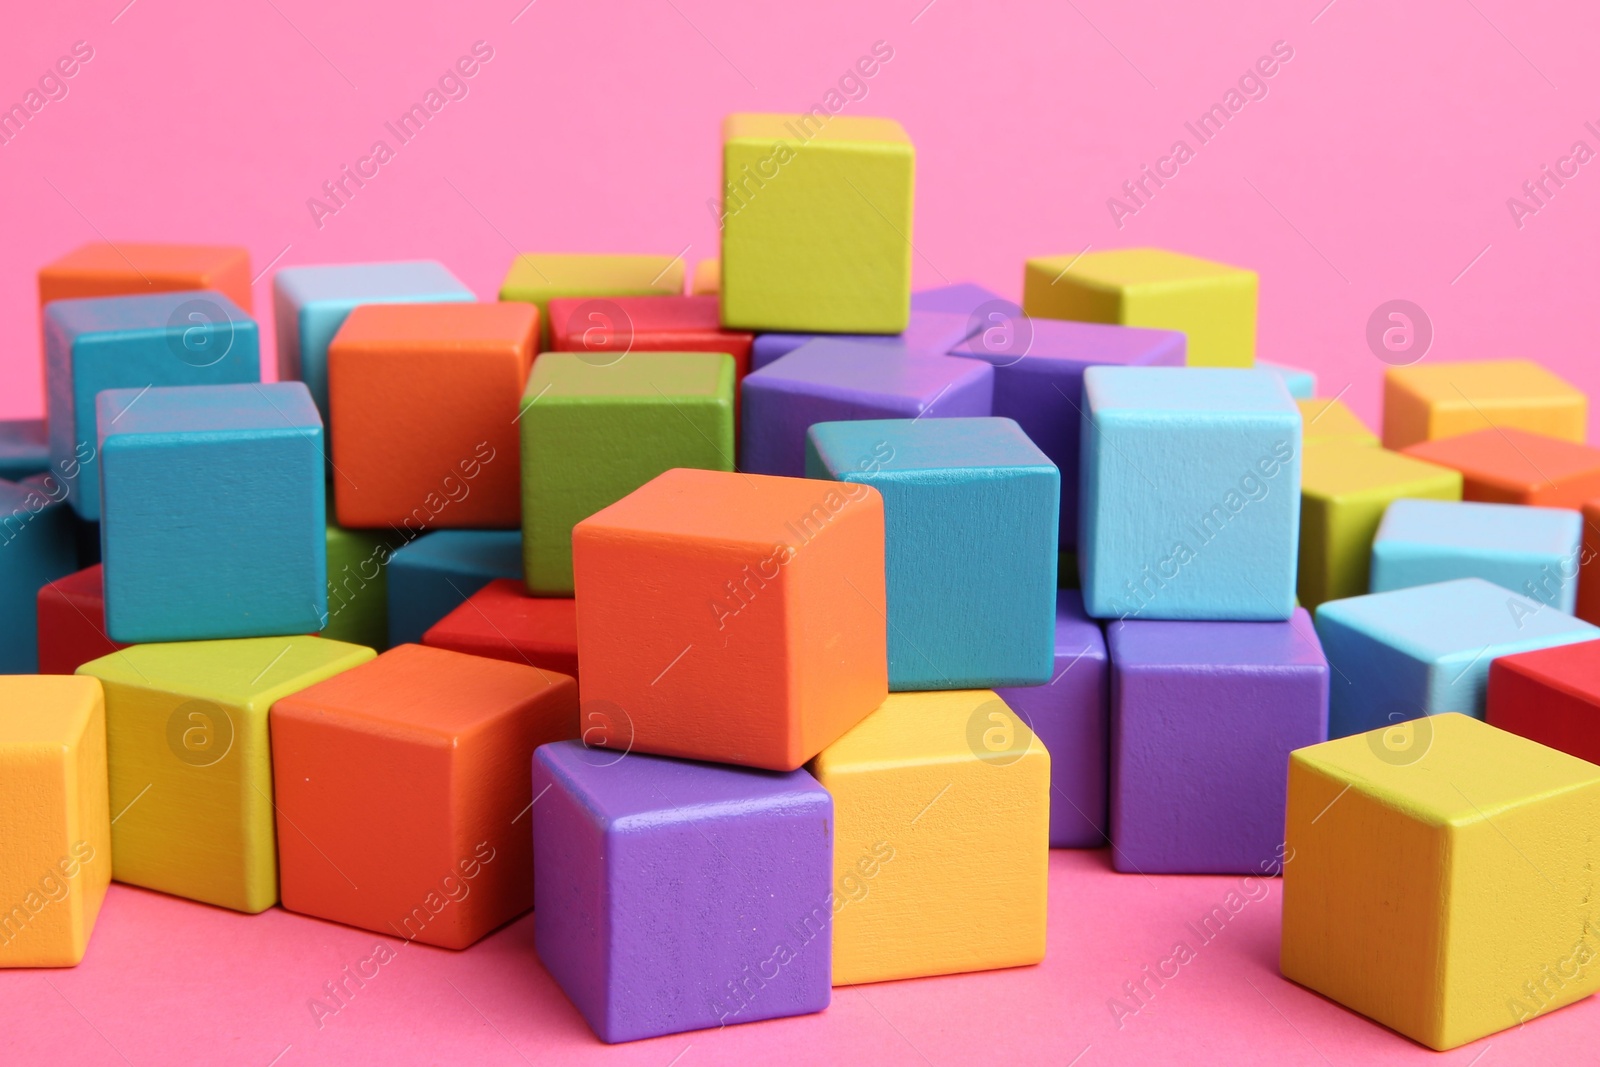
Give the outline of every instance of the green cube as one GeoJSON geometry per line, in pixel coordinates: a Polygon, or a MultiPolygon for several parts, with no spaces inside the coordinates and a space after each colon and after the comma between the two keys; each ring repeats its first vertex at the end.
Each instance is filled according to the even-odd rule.
{"type": "Polygon", "coordinates": [[[537,358],[522,401],[521,423],[524,578],[530,593],[545,596],[573,596],[572,531],[575,524],[622,498],[673,467],[733,471],[735,374],[733,358],[728,354],[645,352],[621,356],[551,352],[537,358]]]}
{"type": "Polygon", "coordinates": [[[389,531],[345,529],[330,521],[326,531],[328,603],[326,621],[318,636],[368,647],[381,652],[387,648],[388,615],[387,604],[387,565],[391,552],[389,531]]]}
{"type": "Polygon", "coordinates": [[[724,123],[724,179],[722,213],[721,320],[728,327],[798,332],[899,333],[908,325],[911,276],[914,149],[902,126],[890,119],[812,115],[733,114],[724,123]]]}

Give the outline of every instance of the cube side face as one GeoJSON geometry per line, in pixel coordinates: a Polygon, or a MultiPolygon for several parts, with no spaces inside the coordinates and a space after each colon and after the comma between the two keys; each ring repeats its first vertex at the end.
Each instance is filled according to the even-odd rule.
{"type": "Polygon", "coordinates": [[[731,471],[734,449],[731,387],[723,397],[665,399],[658,403],[559,399],[527,407],[521,423],[523,453],[522,486],[524,573],[530,592],[548,597],[572,595],[572,528],[580,521],[629,494],[664,471],[679,467],[731,471]]]}
{"type": "Polygon", "coordinates": [[[765,330],[846,333],[900,333],[909,319],[914,153],[909,143],[830,143],[800,144],[733,139],[724,144],[724,197],[722,227],[721,315],[724,326],[765,330]]]}
{"type": "Polygon", "coordinates": [[[54,481],[55,499],[45,496],[46,485],[0,486],[0,551],[4,551],[4,566],[0,568],[0,672],[22,674],[38,671],[37,603],[39,591],[48,583],[76,571],[76,549],[71,509],[60,499],[62,484],[54,481]]]}
{"type": "Polygon", "coordinates": [[[381,533],[347,530],[330,523],[327,527],[326,540],[328,603],[325,624],[317,636],[364,646],[382,652],[388,646],[387,562],[390,557],[390,538],[381,533]]]}
{"type": "Polygon", "coordinates": [[[415,538],[395,549],[388,564],[389,644],[418,643],[426,630],[493,579],[504,578],[522,579],[521,531],[447,530],[432,531],[419,538],[409,523],[400,530],[405,537],[415,538]]]}
{"type": "Polygon", "coordinates": [[[1328,489],[1319,471],[1303,492],[1300,600],[1311,609],[1324,601],[1362,595],[1372,591],[1373,544],[1387,506],[1397,499],[1408,498],[1450,501],[1461,499],[1460,482],[1454,473],[1441,470],[1438,477],[1398,479],[1386,485],[1374,485],[1354,490],[1328,489]]]}
{"type": "Polygon", "coordinates": [[[757,373],[747,376],[741,386],[740,467],[752,473],[797,477],[805,476],[805,440],[808,427],[821,422],[915,417],[917,404],[914,398],[867,394],[775,379],[757,373]]]}
{"type": "Polygon", "coordinates": [[[1334,677],[1330,682],[1328,733],[1330,738],[1338,738],[1414,719],[1429,713],[1432,664],[1425,663],[1324,608],[1315,614],[1315,628],[1334,677]]]}
{"type": "Polygon", "coordinates": [[[1183,330],[1188,336],[1187,361],[1189,366],[1249,367],[1254,364],[1256,340],[1258,279],[1254,272],[1237,271],[1211,277],[1158,284],[1130,286],[1123,294],[1121,322],[1126,325],[1183,330]]]}
{"type": "Polygon", "coordinates": [[[1298,560],[1300,513],[1299,417],[1182,419],[1090,411],[1082,426],[1083,482],[1080,488],[1080,552],[1086,610],[1096,618],[1283,620],[1293,609],[1298,560]]]}
{"type": "MultiPolygon", "coordinates": [[[[1430,664],[1427,709],[1430,713],[1457,712],[1481,719],[1485,718],[1488,679],[1493,659],[1502,655],[1593,640],[1600,634],[1585,627],[1564,632],[1545,632],[1519,640],[1496,640],[1482,648],[1462,650],[1439,658],[1430,664]]],[[[1508,592],[1503,610],[1519,626],[1537,617],[1537,603],[1508,592]]],[[[1550,617],[1561,618],[1557,613],[1549,612],[1550,617]]]]}
{"type": "Polygon", "coordinates": [[[1577,594],[1576,582],[1561,582],[1558,577],[1566,559],[1576,560],[1576,549],[1572,555],[1499,552],[1385,540],[1380,536],[1372,546],[1370,592],[1382,592],[1469,577],[1482,578],[1515,593],[1536,595],[1555,609],[1571,614],[1574,610],[1577,594]]]}
{"type": "Polygon", "coordinates": [[[1487,690],[1485,719],[1489,724],[1594,763],[1600,763],[1600,689],[1591,689],[1587,683],[1574,684],[1571,680],[1552,673],[1548,665],[1554,655],[1578,664],[1589,658],[1582,644],[1500,657],[1491,662],[1487,690]]]}
{"type": "Polygon", "coordinates": [[[833,794],[836,814],[835,883],[845,899],[837,903],[833,926],[833,983],[846,985],[1034,964],[1044,958],[1049,830],[1050,758],[1036,741],[1019,757],[923,762],[908,758],[869,768],[819,766],[818,780],[833,794]]]}
{"type": "Polygon", "coordinates": [[[324,470],[320,428],[313,434],[119,436],[106,439],[102,452],[106,501],[113,506],[101,532],[106,564],[105,598],[108,635],[124,643],[311,633],[321,629],[327,612],[327,586],[324,470]],[[174,540],[173,528],[200,534],[185,541],[174,540]]]}
{"type": "Polygon", "coordinates": [[[1342,779],[1295,756],[1290,762],[1280,965],[1284,976],[1431,1047],[1438,1048],[1446,1000],[1442,980],[1448,960],[1445,911],[1450,904],[1452,855],[1448,831],[1381,802],[1358,781],[1342,779]]]}
{"type": "MultiPolygon", "coordinates": [[[[605,1038],[608,1019],[608,992],[611,986],[612,909],[608,889],[608,843],[604,823],[585,804],[574,783],[541,754],[535,754],[532,766],[532,794],[542,798],[531,808],[536,949],[540,961],[595,1032],[605,1038]]],[[[596,760],[608,760],[613,756],[602,754],[596,760]]]]}
{"type": "Polygon", "coordinates": [[[1027,261],[1025,266],[1023,306],[1024,313],[1033,317],[1112,324],[1123,323],[1123,294],[1119,287],[1101,285],[1070,272],[1070,266],[1076,257],[1046,257],[1027,261]]]}

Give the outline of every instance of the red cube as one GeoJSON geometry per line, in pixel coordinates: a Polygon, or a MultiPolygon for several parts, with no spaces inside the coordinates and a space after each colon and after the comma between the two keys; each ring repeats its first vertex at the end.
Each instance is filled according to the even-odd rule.
{"type": "Polygon", "coordinates": [[[520,580],[498,579],[483,587],[432,627],[423,635],[422,644],[466,654],[524,664],[578,678],[576,609],[573,598],[531,597],[520,580]]]}
{"type": "Polygon", "coordinates": [[[1505,656],[1491,662],[1488,685],[1486,719],[1487,723],[1591,762],[1600,763],[1600,640],[1582,642],[1505,656]]]}
{"type": "Polygon", "coordinates": [[[754,333],[721,328],[718,296],[713,295],[600,298],[560,298],[549,302],[549,320],[552,350],[594,353],[602,359],[609,354],[617,359],[629,352],[718,352],[733,356],[737,381],[748,372],[754,333]]]}
{"type": "Polygon", "coordinates": [[[73,675],[78,666],[128,647],[110,639],[105,630],[105,620],[102,565],[97,564],[42,586],[37,595],[37,619],[39,674],[73,675]]]}

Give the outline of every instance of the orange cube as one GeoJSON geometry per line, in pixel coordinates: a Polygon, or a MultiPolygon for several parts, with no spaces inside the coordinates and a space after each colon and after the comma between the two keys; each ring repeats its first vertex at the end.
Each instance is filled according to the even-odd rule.
{"type": "Polygon", "coordinates": [[[576,525],[572,534],[579,654],[586,710],[604,709],[619,735],[607,744],[660,754],[784,771],[795,770],[873,711],[887,696],[887,670],[883,501],[868,485],[675,468],[576,525]]]}
{"type": "Polygon", "coordinates": [[[446,948],[464,948],[532,906],[531,763],[535,747],[578,736],[577,685],[567,676],[516,664],[415,645],[401,645],[360,666],[275,702],[270,720],[282,904],[291,911],[446,948]]]}
{"type": "Polygon", "coordinates": [[[1581,444],[1586,439],[1587,401],[1583,393],[1539,364],[1526,360],[1487,360],[1421,364],[1387,369],[1384,382],[1383,447],[1399,451],[1415,443],[1466,434],[1493,427],[1526,429],[1581,444]]]}
{"type": "Polygon", "coordinates": [[[58,299],[148,294],[158,292],[208,289],[222,292],[247,313],[252,309],[249,256],[243,247],[95,242],[86,244],[40,269],[38,278],[40,305],[58,299]]]}
{"type": "Polygon", "coordinates": [[[1464,483],[1462,500],[1578,509],[1600,494],[1600,449],[1514,428],[1487,430],[1416,444],[1401,450],[1409,456],[1462,472],[1464,483]]]}
{"type": "Polygon", "coordinates": [[[368,304],[352,311],[328,347],[329,415],[336,510],[339,525],[348,528],[517,528],[521,519],[519,402],[531,368],[538,325],[537,308],[523,303],[368,304]]]}

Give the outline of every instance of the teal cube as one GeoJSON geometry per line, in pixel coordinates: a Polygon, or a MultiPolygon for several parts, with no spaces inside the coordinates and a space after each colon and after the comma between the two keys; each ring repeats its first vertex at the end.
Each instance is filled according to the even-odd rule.
{"type": "Polygon", "coordinates": [[[1080,455],[1079,565],[1086,610],[1093,618],[1237,621],[1287,621],[1295,605],[1300,506],[1301,415],[1282,380],[1270,370],[1201,367],[1139,368],[1098,366],[1085,370],[1080,455]]]}
{"type": "Polygon", "coordinates": [[[812,425],[807,436],[807,474],[811,477],[866,484],[882,493],[885,516],[889,688],[896,691],[1037,685],[1049,682],[1053,665],[1060,472],[1011,419],[988,417],[831,422],[812,425]]]}
{"type": "Polygon", "coordinates": [[[327,617],[325,494],[322,423],[303,383],[285,383],[105,391],[96,399],[104,513],[101,525],[106,628],[114,642],[135,643],[307,634],[321,630],[327,617]]]}
{"type": "Polygon", "coordinates": [[[102,390],[254,382],[260,381],[258,329],[256,323],[223,294],[211,291],[178,291],[136,296],[61,300],[46,304],[43,313],[45,333],[49,454],[54,472],[67,489],[67,500],[79,517],[92,522],[101,518],[95,398],[102,390]]]}
{"type": "Polygon", "coordinates": [[[1580,564],[1583,521],[1581,513],[1564,509],[1489,503],[1402,499],[1388,505],[1373,544],[1370,591],[1376,593],[1468,577],[1481,578],[1571,615],[1575,608],[1580,564]]]}
{"type": "Polygon", "coordinates": [[[390,646],[420,642],[426,631],[490,582],[500,578],[523,579],[523,540],[521,530],[444,529],[430,532],[396,548],[389,559],[387,578],[387,633],[390,646]]]}
{"type": "Polygon", "coordinates": [[[1256,359],[1255,368],[1269,370],[1279,375],[1293,398],[1297,399],[1314,399],[1316,388],[1316,377],[1314,373],[1305,369],[1256,359]]]}

